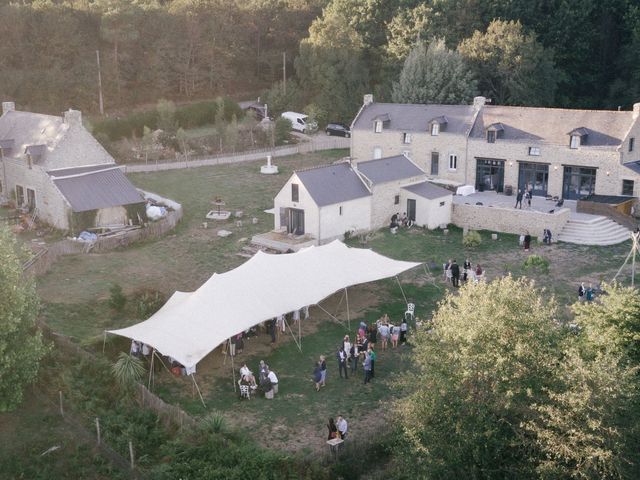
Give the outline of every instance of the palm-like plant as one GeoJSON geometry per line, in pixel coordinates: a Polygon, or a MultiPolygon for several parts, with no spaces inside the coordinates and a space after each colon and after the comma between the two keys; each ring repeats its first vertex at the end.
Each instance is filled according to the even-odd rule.
{"type": "Polygon", "coordinates": [[[143,363],[140,359],[122,351],[119,355],[117,360],[112,367],[112,371],[119,384],[123,386],[129,386],[141,379],[145,373],[145,367],[143,363]]]}

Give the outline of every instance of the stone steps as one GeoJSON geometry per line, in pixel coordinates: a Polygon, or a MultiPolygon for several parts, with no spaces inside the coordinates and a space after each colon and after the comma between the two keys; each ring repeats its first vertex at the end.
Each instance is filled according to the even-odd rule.
{"type": "Polygon", "coordinates": [[[586,216],[579,218],[571,218],[557,237],[558,241],[583,245],[612,245],[624,242],[630,238],[630,230],[622,226],[606,217],[593,215],[588,217],[586,216]]]}

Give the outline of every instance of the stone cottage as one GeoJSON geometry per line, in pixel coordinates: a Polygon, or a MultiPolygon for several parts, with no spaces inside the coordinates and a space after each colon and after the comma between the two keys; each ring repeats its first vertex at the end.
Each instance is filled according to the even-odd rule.
{"type": "Polygon", "coordinates": [[[82,125],[81,111],[67,110],[62,117],[20,111],[16,111],[14,102],[3,102],[0,122],[0,197],[15,204],[17,208],[31,212],[40,220],[62,230],[77,232],[82,229],[95,226],[133,223],[137,224],[146,220],[144,199],[126,177],[109,154],[82,125]]]}

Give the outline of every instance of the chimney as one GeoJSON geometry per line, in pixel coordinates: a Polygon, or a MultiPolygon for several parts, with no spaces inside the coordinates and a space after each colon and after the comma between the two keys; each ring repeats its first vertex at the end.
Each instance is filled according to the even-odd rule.
{"type": "Polygon", "coordinates": [[[2,113],[3,115],[11,111],[15,111],[15,103],[13,102],[2,102],[2,113]]]}
{"type": "Polygon", "coordinates": [[[69,109],[68,111],[64,112],[64,123],[70,126],[82,126],[82,115],[80,111],[76,110],[69,109]]]}
{"type": "Polygon", "coordinates": [[[474,110],[478,111],[479,110],[487,103],[488,103],[486,97],[481,96],[477,96],[476,98],[475,96],[473,102],[474,110]]]}
{"type": "Polygon", "coordinates": [[[363,98],[363,102],[364,106],[367,106],[373,103],[374,101],[373,94],[365,94],[363,98]]]}
{"type": "Polygon", "coordinates": [[[633,119],[636,120],[640,115],[640,103],[635,103],[633,106],[633,119]]]}

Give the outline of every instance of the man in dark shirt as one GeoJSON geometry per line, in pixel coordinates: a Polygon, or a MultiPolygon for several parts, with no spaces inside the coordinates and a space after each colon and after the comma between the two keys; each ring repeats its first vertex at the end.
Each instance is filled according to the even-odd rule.
{"type": "Polygon", "coordinates": [[[455,259],[454,259],[451,265],[452,282],[454,287],[459,287],[460,268],[455,259]]]}
{"type": "Polygon", "coordinates": [[[514,208],[518,208],[518,204],[520,209],[522,208],[523,193],[521,189],[519,189],[516,198],[516,203],[514,207],[514,208]]]}

